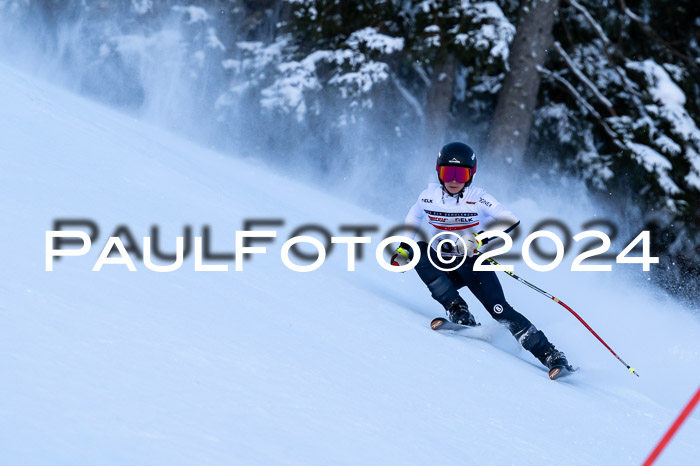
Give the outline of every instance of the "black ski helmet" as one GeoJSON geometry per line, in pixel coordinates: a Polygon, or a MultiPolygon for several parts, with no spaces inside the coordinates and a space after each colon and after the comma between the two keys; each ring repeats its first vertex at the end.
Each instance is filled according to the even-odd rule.
{"type": "Polygon", "coordinates": [[[436,171],[440,182],[444,187],[444,182],[440,179],[439,172],[441,166],[453,166],[468,168],[470,173],[469,179],[464,186],[466,187],[471,185],[477,168],[477,162],[475,153],[471,147],[461,142],[452,142],[442,147],[439,152],[436,162],[436,171]]]}

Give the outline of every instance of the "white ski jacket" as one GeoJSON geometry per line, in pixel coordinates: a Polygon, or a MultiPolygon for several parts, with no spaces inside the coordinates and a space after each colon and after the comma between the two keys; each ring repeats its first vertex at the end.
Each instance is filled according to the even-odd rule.
{"type": "MultiPolygon", "coordinates": [[[[452,195],[448,193],[437,183],[432,183],[420,194],[416,204],[410,209],[404,223],[420,229],[425,218],[429,225],[429,238],[447,231],[453,232],[461,236],[467,232],[477,233],[488,228],[484,224],[496,222],[506,226],[501,228],[507,233],[514,229],[519,223],[518,217],[483,189],[475,186],[466,187],[460,195],[452,195]]],[[[444,235],[440,238],[449,238],[453,235],[444,235]]],[[[435,241],[431,244],[435,247],[440,241],[435,241]]],[[[415,239],[416,234],[406,235],[415,239]]]]}

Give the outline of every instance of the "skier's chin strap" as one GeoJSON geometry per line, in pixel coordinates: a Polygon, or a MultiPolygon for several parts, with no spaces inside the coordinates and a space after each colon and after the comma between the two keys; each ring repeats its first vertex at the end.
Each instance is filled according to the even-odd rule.
{"type": "Polygon", "coordinates": [[[459,203],[459,200],[464,196],[464,192],[467,186],[465,183],[465,185],[458,193],[454,193],[454,194],[449,192],[442,181],[441,180],[442,192],[442,203],[444,204],[445,195],[448,195],[450,197],[456,198],[457,203],[459,203]]]}

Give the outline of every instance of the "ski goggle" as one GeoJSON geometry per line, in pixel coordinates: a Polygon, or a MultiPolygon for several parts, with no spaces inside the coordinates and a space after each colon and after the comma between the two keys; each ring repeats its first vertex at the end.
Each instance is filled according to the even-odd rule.
{"type": "Polygon", "coordinates": [[[458,183],[467,183],[471,178],[471,171],[469,168],[453,166],[438,166],[438,174],[441,181],[446,182],[450,182],[455,181],[458,183]]]}

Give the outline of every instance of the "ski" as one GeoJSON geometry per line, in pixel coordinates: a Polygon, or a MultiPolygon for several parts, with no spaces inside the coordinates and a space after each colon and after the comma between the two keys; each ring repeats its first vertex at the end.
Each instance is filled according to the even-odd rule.
{"type": "Polygon", "coordinates": [[[500,326],[496,327],[487,325],[483,326],[480,323],[474,326],[467,326],[454,323],[445,318],[438,317],[431,320],[431,329],[444,334],[465,337],[486,342],[499,349],[512,354],[517,354],[520,348],[516,341],[512,337],[509,332],[500,326]]]}
{"type": "Polygon", "coordinates": [[[480,326],[480,323],[475,326],[467,326],[459,324],[454,323],[446,319],[441,317],[437,317],[431,321],[430,327],[434,330],[449,330],[456,331],[468,329],[473,328],[480,326]]]}
{"type": "MultiPolygon", "coordinates": [[[[436,331],[447,334],[457,334],[474,339],[481,340],[493,344],[494,340],[493,329],[488,327],[483,327],[479,324],[472,326],[467,326],[451,322],[447,318],[437,317],[431,321],[431,328],[436,331]]],[[[501,349],[507,350],[507,346],[501,349]]]]}

